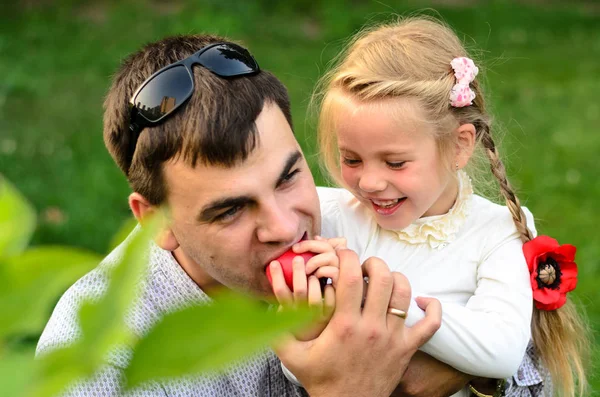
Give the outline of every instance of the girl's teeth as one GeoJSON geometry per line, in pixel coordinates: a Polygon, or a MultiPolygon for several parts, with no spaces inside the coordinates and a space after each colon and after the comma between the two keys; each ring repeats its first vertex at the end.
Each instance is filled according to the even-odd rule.
{"type": "Polygon", "coordinates": [[[377,206],[384,207],[390,207],[398,203],[399,199],[395,199],[393,200],[372,200],[377,206]]]}

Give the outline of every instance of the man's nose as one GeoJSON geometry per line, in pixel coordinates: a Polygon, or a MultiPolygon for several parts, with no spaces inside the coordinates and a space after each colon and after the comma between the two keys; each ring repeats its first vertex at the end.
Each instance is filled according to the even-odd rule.
{"type": "Polygon", "coordinates": [[[266,208],[260,213],[259,226],[257,232],[259,241],[265,243],[279,242],[290,243],[295,243],[298,237],[299,222],[299,218],[295,212],[288,206],[283,203],[274,203],[266,208]]]}
{"type": "Polygon", "coordinates": [[[377,192],[385,190],[387,183],[381,173],[376,170],[372,169],[365,169],[360,176],[358,186],[362,191],[370,193],[377,192]]]}

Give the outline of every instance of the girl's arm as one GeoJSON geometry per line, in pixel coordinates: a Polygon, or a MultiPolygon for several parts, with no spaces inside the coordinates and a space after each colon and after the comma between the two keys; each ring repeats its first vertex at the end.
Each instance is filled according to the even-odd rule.
{"type": "MultiPolygon", "coordinates": [[[[421,350],[463,372],[483,377],[498,378],[506,378],[512,376],[517,370],[524,356],[531,334],[532,296],[528,270],[522,251],[522,243],[516,236],[509,240],[501,242],[487,256],[480,265],[477,274],[477,288],[465,307],[459,304],[442,301],[443,314],[441,327],[428,343],[423,346],[421,350]]],[[[418,320],[424,315],[413,300],[407,321],[407,326],[418,320]]],[[[414,291],[413,296],[418,298],[418,292],[414,291]]]]}

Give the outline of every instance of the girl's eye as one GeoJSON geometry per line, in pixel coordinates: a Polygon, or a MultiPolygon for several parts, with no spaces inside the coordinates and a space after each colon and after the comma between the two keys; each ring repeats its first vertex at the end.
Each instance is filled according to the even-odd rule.
{"type": "Polygon", "coordinates": [[[357,166],[361,161],[359,160],[347,158],[344,157],[343,159],[343,163],[348,166],[352,167],[353,166],[357,166]]]}
{"type": "Polygon", "coordinates": [[[393,169],[398,169],[402,167],[406,162],[404,161],[400,162],[386,162],[388,166],[389,167],[393,169]]]}
{"type": "Polygon", "coordinates": [[[291,181],[300,171],[300,169],[295,169],[297,170],[292,171],[285,176],[284,181],[291,181]]]}

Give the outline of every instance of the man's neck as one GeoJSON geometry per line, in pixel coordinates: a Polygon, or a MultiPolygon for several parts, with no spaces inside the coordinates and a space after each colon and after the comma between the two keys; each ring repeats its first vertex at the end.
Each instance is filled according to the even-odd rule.
{"type": "Polygon", "coordinates": [[[171,253],[177,262],[186,273],[206,294],[210,296],[210,292],[220,288],[223,286],[219,283],[202,269],[203,268],[186,255],[180,247],[171,253]]]}

